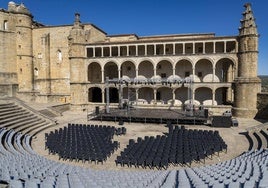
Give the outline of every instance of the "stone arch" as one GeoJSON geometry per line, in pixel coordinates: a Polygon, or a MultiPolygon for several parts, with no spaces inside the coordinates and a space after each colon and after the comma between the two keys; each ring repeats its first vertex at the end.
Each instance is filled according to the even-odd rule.
{"type": "Polygon", "coordinates": [[[101,103],[102,101],[102,92],[101,88],[97,87],[92,87],[88,89],[88,102],[101,103]]]}
{"type": "Polygon", "coordinates": [[[154,98],[154,93],[153,88],[149,87],[143,87],[139,89],[138,94],[139,98],[138,100],[142,99],[147,101],[147,103],[150,103],[154,98]]]}
{"type": "Polygon", "coordinates": [[[220,87],[216,89],[215,92],[215,100],[216,100],[218,105],[230,105],[232,102],[232,100],[229,95],[230,95],[231,92],[232,94],[232,89],[227,87],[220,87]]]}
{"type": "Polygon", "coordinates": [[[184,78],[190,76],[193,72],[193,67],[192,62],[188,59],[182,59],[178,61],[175,66],[175,75],[180,76],[178,77],[184,78]]]}
{"type": "Polygon", "coordinates": [[[181,88],[177,88],[175,91],[175,99],[181,101],[183,105],[188,99],[188,90],[190,90],[186,87],[179,87],[181,88]]]}
{"type": "Polygon", "coordinates": [[[212,99],[213,101],[213,93],[211,88],[205,87],[200,87],[196,89],[195,90],[195,100],[199,101],[201,103],[199,104],[207,105],[211,105],[213,104],[212,99]]]}
{"type": "Polygon", "coordinates": [[[128,87],[124,87],[122,92],[122,96],[124,100],[135,101],[136,101],[136,92],[135,88],[128,87]]]}
{"type": "Polygon", "coordinates": [[[115,63],[111,61],[109,62],[107,62],[104,66],[104,77],[106,80],[106,77],[109,77],[109,79],[118,78],[118,65],[115,63]]]}
{"type": "Polygon", "coordinates": [[[91,62],[88,66],[88,72],[87,70],[88,76],[88,81],[92,83],[101,83],[102,80],[101,75],[102,77],[101,71],[101,67],[99,63],[97,62],[91,62]]]}
{"type": "Polygon", "coordinates": [[[172,92],[172,88],[168,87],[161,87],[157,89],[156,98],[157,101],[161,101],[165,104],[167,104],[167,103],[171,98],[172,100],[173,95],[172,92]]]}
{"type": "Polygon", "coordinates": [[[234,79],[234,68],[235,64],[233,60],[229,58],[222,58],[218,60],[215,67],[215,75],[219,78],[220,82],[232,82],[234,79]]]}
{"type": "Polygon", "coordinates": [[[132,78],[136,77],[136,68],[135,64],[131,61],[124,61],[121,65],[121,69],[120,67],[121,73],[121,77],[125,76],[129,76],[127,77],[132,78]]]}
{"type": "Polygon", "coordinates": [[[164,58],[160,58],[157,64],[162,61],[166,61],[170,63],[171,63],[171,64],[173,68],[175,64],[173,59],[166,57],[162,57],[164,58]]]}
{"type": "MultiPolygon", "coordinates": [[[[119,101],[119,96],[118,89],[115,87],[109,87],[109,102],[112,103],[118,103],[119,101]]],[[[107,92],[105,88],[105,103],[107,101],[106,96],[106,92],[107,92]]]]}
{"type": "Polygon", "coordinates": [[[195,75],[200,78],[201,81],[203,81],[203,79],[206,75],[211,74],[213,74],[213,62],[206,58],[204,58],[199,60],[198,60],[195,65],[195,75]]]}
{"type": "Polygon", "coordinates": [[[171,62],[166,60],[162,60],[158,62],[156,66],[156,75],[162,76],[160,77],[162,78],[167,78],[172,75],[173,75],[173,66],[171,62]]]}
{"type": "Polygon", "coordinates": [[[138,75],[141,75],[147,78],[152,78],[150,77],[154,76],[154,66],[152,62],[147,60],[140,62],[138,66],[138,75]]]}

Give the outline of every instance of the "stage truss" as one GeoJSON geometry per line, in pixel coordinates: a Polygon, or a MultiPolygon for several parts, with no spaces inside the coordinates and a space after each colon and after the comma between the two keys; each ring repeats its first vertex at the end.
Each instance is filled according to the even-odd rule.
{"type": "MultiPolygon", "coordinates": [[[[123,87],[127,87],[128,91],[128,98],[127,100],[129,104],[129,84],[130,85],[135,85],[139,84],[154,85],[159,84],[166,85],[170,85],[170,87],[175,84],[183,86],[187,85],[188,90],[187,91],[187,97],[189,102],[185,107],[185,111],[189,114],[187,115],[192,116],[194,108],[193,95],[192,90],[193,92],[193,86],[194,82],[192,78],[190,77],[183,78],[174,77],[170,79],[162,78],[132,78],[134,79],[128,78],[123,78],[119,79],[117,78],[109,79],[109,77],[106,77],[105,83],[106,95],[106,103],[105,107],[106,113],[110,113],[109,85],[112,84],[118,85],[119,89],[119,108],[123,108],[124,104],[123,99],[123,87]]],[[[127,110],[129,110],[129,105],[128,103],[127,106],[127,110]]]]}

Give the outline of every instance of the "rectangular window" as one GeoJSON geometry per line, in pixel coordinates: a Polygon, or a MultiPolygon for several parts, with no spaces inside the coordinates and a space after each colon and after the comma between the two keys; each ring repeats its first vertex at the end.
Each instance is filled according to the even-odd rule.
{"type": "Polygon", "coordinates": [[[87,48],[87,57],[93,57],[93,48],[87,48]]]}

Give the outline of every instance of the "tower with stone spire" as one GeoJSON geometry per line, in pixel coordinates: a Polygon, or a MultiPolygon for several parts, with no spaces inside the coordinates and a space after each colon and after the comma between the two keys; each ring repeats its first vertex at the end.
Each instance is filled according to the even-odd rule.
{"type": "Polygon", "coordinates": [[[69,49],[70,71],[70,87],[72,92],[71,95],[72,100],[72,104],[83,104],[87,102],[86,99],[87,91],[85,84],[80,84],[86,82],[86,76],[80,71],[85,69],[84,60],[86,56],[85,51],[86,37],[86,33],[84,27],[81,23],[80,18],[80,14],[76,12],[74,23],[72,28],[68,37],[69,45],[69,49]]]}
{"type": "Polygon", "coordinates": [[[235,100],[233,111],[234,116],[239,117],[254,118],[257,112],[257,95],[260,91],[261,85],[260,79],[257,77],[258,57],[258,40],[259,36],[257,30],[257,28],[251,7],[250,3],[244,4],[245,10],[243,13],[243,17],[241,21],[241,27],[239,28],[238,45],[238,73],[237,77],[234,81],[234,102],[235,100]]]}

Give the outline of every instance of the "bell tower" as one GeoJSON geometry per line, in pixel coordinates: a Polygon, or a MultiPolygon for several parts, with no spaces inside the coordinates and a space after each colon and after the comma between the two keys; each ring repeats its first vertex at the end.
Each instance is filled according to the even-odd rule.
{"type": "Polygon", "coordinates": [[[251,7],[250,3],[244,4],[245,10],[243,13],[243,17],[241,21],[241,27],[239,28],[238,45],[238,77],[234,81],[234,101],[233,115],[237,117],[254,118],[257,112],[257,93],[260,92],[261,84],[261,80],[257,77],[258,57],[258,40],[259,36],[257,30],[257,28],[251,7]]]}

